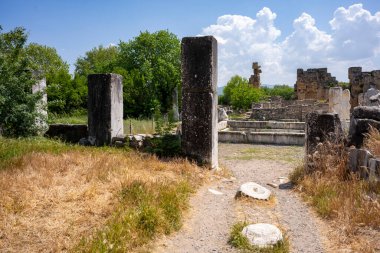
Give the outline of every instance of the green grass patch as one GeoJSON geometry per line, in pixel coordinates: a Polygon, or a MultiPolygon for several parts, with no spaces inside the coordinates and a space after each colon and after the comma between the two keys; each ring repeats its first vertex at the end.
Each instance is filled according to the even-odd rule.
{"type": "Polygon", "coordinates": [[[295,169],[289,174],[289,178],[290,182],[291,182],[296,185],[300,183],[304,177],[305,175],[305,168],[304,170],[305,165],[303,164],[296,166],[295,169]]]}
{"type": "Polygon", "coordinates": [[[124,187],[120,194],[120,203],[118,209],[104,228],[96,232],[92,238],[83,238],[74,251],[87,252],[128,252],[133,251],[142,247],[153,240],[157,236],[161,234],[167,234],[180,228],[182,224],[182,213],[188,206],[188,199],[193,189],[187,181],[181,181],[178,183],[155,183],[149,184],[138,181],[134,181],[124,187]]]}
{"type": "Polygon", "coordinates": [[[87,124],[88,118],[87,119],[87,114],[67,115],[68,114],[60,115],[55,115],[49,114],[48,120],[49,124],[87,124]]]}
{"type": "Polygon", "coordinates": [[[116,153],[121,152],[128,151],[128,149],[116,149],[112,147],[107,146],[101,147],[86,147],[62,142],[58,140],[51,139],[43,137],[15,138],[8,138],[0,137],[0,170],[7,169],[12,167],[16,167],[21,158],[26,155],[30,153],[44,153],[59,154],[65,152],[76,150],[89,151],[95,151],[116,153]]]}
{"type": "Polygon", "coordinates": [[[304,148],[297,146],[281,146],[259,145],[252,145],[252,147],[243,150],[236,154],[237,155],[227,157],[227,159],[240,160],[249,160],[253,159],[260,160],[272,160],[281,161],[293,164],[297,164],[302,160],[303,156],[304,148]]]}
{"type": "Polygon", "coordinates": [[[312,202],[313,206],[315,206],[316,210],[320,216],[326,218],[331,217],[332,214],[334,209],[331,204],[333,203],[332,200],[334,200],[337,196],[337,192],[331,186],[327,185],[320,185],[317,190],[315,195],[312,196],[312,202]]]}
{"type": "Polygon", "coordinates": [[[289,251],[289,243],[286,237],[284,237],[283,241],[279,242],[271,247],[260,248],[258,247],[252,246],[249,242],[248,238],[244,236],[241,232],[245,226],[250,225],[246,222],[239,222],[235,224],[234,224],[231,230],[229,240],[229,244],[236,248],[237,248],[243,252],[250,253],[288,253],[289,251]]]}
{"type": "Polygon", "coordinates": [[[53,153],[57,154],[62,152],[79,148],[79,146],[75,146],[66,144],[56,140],[53,140],[41,137],[23,138],[16,139],[0,137],[0,170],[5,169],[13,164],[17,162],[18,159],[27,154],[33,152],[46,152],[53,153]]]}
{"type": "Polygon", "coordinates": [[[154,134],[155,132],[155,127],[154,123],[152,119],[136,119],[130,118],[132,119],[125,119],[124,122],[124,134],[154,134]]]}
{"type": "MultiPolygon", "coordinates": [[[[137,119],[129,118],[124,120],[124,134],[155,134],[155,127],[154,123],[152,119],[137,119]]],[[[48,122],[51,124],[87,124],[88,119],[87,114],[82,112],[82,113],[67,114],[57,115],[53,114],[49,114],[48,122]]]]}

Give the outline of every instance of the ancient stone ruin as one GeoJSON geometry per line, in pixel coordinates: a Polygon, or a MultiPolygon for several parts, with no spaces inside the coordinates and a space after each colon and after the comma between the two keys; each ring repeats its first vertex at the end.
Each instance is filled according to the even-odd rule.
{"type": "Polygon", "coordinates": [[[302,69],[297,69],[297,80],[294,88],[295,88],[296,95],[298,100],[312,99],[317,100],[328,100],[328,92],[330,87],[333,87],[338,85],[336,78],[331,76],[331,74],[327,72],[327,68],[317,68],[315,69],[308,69],[305,71],[302,69]]]}
{"type": "Polygon", "coordinates": [[[375,88],[380,89],[380,70],[376,70],[369,72],[362,72],[362,67],[350,67],[348,70],[348,76],[350,85],[351,97],[351,104],[352,108],[353,108],[359,105],[359,100],[360,94],[366,93],[371,87],[371,85],[375,88]]]}
{"type": "Polygon", "coordinates": [[[259,88],[261,84],[260,79],[260,74],[262,73],[260,64],[259,66],[258,63],[259,62],[253,62],[252,67],[254,74],[250,76],[249,80],[249,84],[253,87],[255,88],[259,88]]]}
{"type": "Polygon", "coordinates": [[[328,112],[328,104],[324,102],[318,101],[313,99],[301,100],[289,100],[277,99],[271,102],[255,103],[252,106],[252,111],[250,117],[252,119],[265,121],[265,120],[288,121],[296,121],[305,122],[306,114],[315,111],[328,112]]]}
{"type": "Polygon", "coordinates": [[[318,151],[318,145],[327,141],[328,142],[337,145],[343,141],[344,135],[340,120],[337,113],[323,113],[313,112],[308,114],[307,113],[306,124],[306,139],[305,148],[306,152],[305,165],[305,169],[308,171],[312,171],[314,168],[313,159],[316,154],[316,151],[318,151]]]}
{"type": "Polygon", "coordinates": [[[342,90],[342,88],[340,87],[333,87],[329,89],[329,112],[332,113],[337,113],[342,124],[343,129],[348,129],[348,125],[346,121],[350,119],[350,108],[351,110],[350,101],[350,92],[348,89],[342,90]]]}
{"type": "Polygon", "coordinates": [[[115,74],[93,74],[88,76],[88,127],[89,139],[94,139],[94,144],[98,146],[109,145],[112,143],[112,137],[123,136],[124,132],[123,121],[123,95],[122,76],[115,74]]]}
{"type": "Polygon", "coordinates": [[[201,163],[213,168],[218,168],[218,146],[217,119],[218,115],[217,108],[217,95],[216,91],[217,83],[217,42],[215,38],[211,36],[203,37],[186,37],[182,39],[181,47],[182,67],[182,136],[181,143],[183,153],[201,163]]]}
{"type": "Polygon", "coordinates": [[[35,85],[32,86],[32,93],[34,94],[39,92],[41,93],[41,97],[39,101],[37,102],[36,106],[36,110],[39,115],[36,119],[36,125],[39,130],[39,134],[44,134],[48,128],[47,119],[48,116],[47,107],[46,78],[42,78],[42,79],[38,81],[35,85]]]}

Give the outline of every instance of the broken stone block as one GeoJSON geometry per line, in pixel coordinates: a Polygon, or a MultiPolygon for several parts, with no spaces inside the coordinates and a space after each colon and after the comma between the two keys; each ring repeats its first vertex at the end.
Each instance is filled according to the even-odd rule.
{"type": "Polygon", "coordinates": [[[199,163],[214,169],[218,168],[218,146],[217,119],[218,115],[217,110],[217,94],[216,90],[217,84],[217,42],[215,38],[211,36],[203,37],[186,37],[182,39],[182,50],[181,54],[182,60],[182,139],[181,141],[183,153],[188,157],[195,160],[199,163]]]}
{"type": "Polygon", "coordinates": [[[95,138],[95,146],[111,145],[113,137],[124,135],[123,122],[123,95],[122,76],[115,74],[92,74],[88,76],[88,124],[89,136],[95,138]]]}
{"type": "MultiPolygon", "coordinates": [[[[358,173],[361,178],[368,178],[369,174],[370,160],[372,159],[373,161],[373,156],[368,150],[362,149],[350,148],[348,152],[348,157],[347,168],[349,172],[358,173]]],[[[371,165],[374,166],[376,165],[371,165]]]]}
{"type": "Polygon", "coordinates": [[[262,223],[258,223],[256,224],[252,224],[245,227],[243,229],[241,233],[248,239],[251,244],[251,245],[259,247],[266,247],[274,245],[280,241],[283,240],[283,236],[281,231],[275,226],[271,224],[262,223]]]}
{"type": "Polygon", "coordinates": [[[380,106],[380,92],[374,85],[370,85],[370,88],[364,93],[363,98],[362,105],[365,106],[380,106]]]}
{"type": "Polygon", "coordinates": [[[264,187],[256,183],[252,182],[248,182],[243,184],[242,184],[239,189],[236,196],[242,196],[240,195],[251,197],[255,199],[264,200],[268,200],[271,194],[271,191],[264,187]]]}
{"type": "Polygon", "coordinates": [[[352,117],[359,119],[371,119],[375,120],[380,121],[380,108],[376,107],[366,106],[358,106],[354,108],[352,113],[352,117]]]}
{"type": "Polygon", "coordinates": [[[223,108],[218,108],[218,122],[224,121],[228,120],[228,116],[225,109],[223,108]]]}
{"type": "Polygon", "coordinates": [[[369,175],[369,179],[373,181],[374,180],[379,181],[380,179],[380,159],[378,158],[370,158],[368,163],[369,175]]]}
{"type": "Polygon", "coordinates": [[[354,108],[351,119],[348,137],[347,145],[349,146],[353,145],[357,148],[361,148],[363,144],[364,136],[370,131],[371,127],[380,130],[380,107],[360,106],[354,108]]]}
{"type": "Polygon", "coordinates": [[[46,137],[53,138],[58,138],[65,142],[74,143],[79,143],[79,142],[82,138],[86,138],[88,135],[88,130],[87,125],[81,124],[50,124],[48,130],[45,134],[46,137]]]}
{"type": "Polygon", "coordinates": [[[322,143],[328,141],[334,144],[337,144],[343,141],[343,133],[340,120],[338,114],[328,113],[323,113],[313,112],[306,115],[306,155],[312,155],[316,150],[317,145],[321,142],[322,143]]]}

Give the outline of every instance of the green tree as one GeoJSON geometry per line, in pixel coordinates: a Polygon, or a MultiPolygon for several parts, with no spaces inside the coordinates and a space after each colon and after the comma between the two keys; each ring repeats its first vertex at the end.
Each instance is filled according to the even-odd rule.
{"type": "Polygon", "coordinates": [[[113,72],[116,66],[117,60],[119,53],[119,47],[115,46],[104,47],[102,46],[98,46],[87,52],[84,57],[78,58],[75,65],[76,69],[75,70],[75,74],[79,76],[83,76],[87,78],[88,74],[101,73],[109,73],[113,72]]]}
{"type": "Polygon", "coordinates": [[[41,94],[32,94],[32,86],[35,82],[32,76],[32,72],[30,66],[30,62],[23,52],[24,47],[27,40],[27,36],[24,28],[18,28],[6,33],[2,33],[2,29],[0,25],[0,128],[4,136],[27,136],[36,134],[38,130],[35,122],[38,115],[36,108],[36,102],[41,98],[41,94]]]}
{"type": "Polygon", "coordinates": [[[254,102],[258,102],[264,98],[265,98],[265,94],[263,90],[259,88],[255,88],[251,87],[248,83],[238,83],[237,86],[232,89],[231,100],[231,104],[234,108],[239,109],[248,109],[250,108],[252,103],[254,102]]]}
{"type": "Polygon", "coordinates": [[[238,75],[235,75],[229,80],[227,84],[224,88],[223,91],[223,95],[221,100],[219,102],[227,105],[231,105],[231,99],[233,91],[234,90],[239,86],[243,84],[248,85],[248,80],[238,75]]]}
{"type": "Polygon", "coordinates": [[[136,37],[128,42],[120,42],[120,57],[117,65],[126,70],[129,76],[127,83],[124,87],[126,94],[129,94],[128,99],[133,100],[133,104],[126,104],[126,114],[133,117],[144,116],[150,116],[158,100],[161,112],[166,113],[171,109],[172,103],[172,96],[174,88],[180,88],[180,42],[176,35],[167,31],[162,30],[154,33],[142,32],[136,37]],[[131,107],[140,108],[138,111],[131,107]]]}
{"type": "Polygon", "coordinates": [[[262,88],[265,92],[267,96],[280,96],[286,100],[290,100],[294,98],[295,97],[295,93],[294,88],[286,85],[275,85],[273,88],[265,87],[262,88]]]}
{"type": "Polygon", "coordinates": [[[49,47],[44,45],[40,45],[35,43],[32,43],[25,47],[24,52],[30,63],[30,67],[34,73],[37,73],[37,78],[46,78],[47,87],[48,105],[49,112],[58,114],[63,113],[69,113],[86,105],[87,88],[86,83],[79,81],[77,78],[73,80],[69,72],[69,65],[60,57],[55,48],[49,47]]]}
{"type": "Polygon", "coordinates": [[[342,89],[349,89],[350,87],[350,83],[344,82],[338,82],[338,86],[342,87],[342,89]]]}

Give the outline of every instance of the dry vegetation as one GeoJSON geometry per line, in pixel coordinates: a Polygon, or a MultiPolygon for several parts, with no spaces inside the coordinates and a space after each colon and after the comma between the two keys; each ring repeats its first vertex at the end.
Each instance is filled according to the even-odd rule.
{"type": "MultiPolygon", "coordinates": [[[[335,231],[332,235],[334,235],[341,245],[348,245],[356,252],[374,252],[380,249],[380,243],[378,239],[380,235],[380,183],[376,181],[361,180],[356,174],[350,174],[347,170],[347,150],[342,146],[337,146],[327,142],[320,147],[318,151],[318,155],[314,155],[315,170],[313,173],[305,175],[303,166],[296,168],[290,177],[293,182],[297,184],[297,189],[301,191],[304,197],[315,209],[319,215],[329,221],[335,231]]],[[[380,156],[380,134],[376,131],[372,131],[368,136],[367,145],[368,149],[374,154],[380,156]]]]}
{"type": "MultiPolygon", "coordinates": [[[[0,249],[4,249],[8,252],[51,252],[70,251],[93,252],[130,252],[140,249],[156,236],[180,229],[182,212],[186,209],[189,195],[204,179],[206,175],[196,166],[184,160],[174,160],[170,162],[163,162],[152,156],[106,148],[77,148],[60,144],[52,144],[50,149],[37,152],[27,149],[14,155],[8,153],[0,173],[0,249]],[[54,153],[55,148],[61,151],[54,153]]],[[[0,138],[0,143],[7,142],[17,146],[18,140],[11,141],[0,138]]],[[[0,156],[7,152],[0,149],[0,156]]]]}

